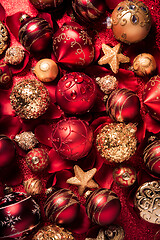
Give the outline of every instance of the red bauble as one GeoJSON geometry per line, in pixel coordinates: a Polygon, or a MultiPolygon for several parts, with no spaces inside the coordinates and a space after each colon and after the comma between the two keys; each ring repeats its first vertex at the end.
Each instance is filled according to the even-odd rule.
{"type": "Polygon", "coordinates": [[[120,201],[117,195],[112,191],[108,189],[102,188],[96,190],[90,194],[86,201],[86,209],[88,217],[95,223],[103,226],[106,225],[110,224],[116,219],[120,212],[121,206],[120,201]]]}
{"type": "Polygon", "coordinates": [[[64,0],[30,0],[30,1],[34,6],[37,9],[42,11],[55,12],[60,11],[63,6],[64,0]]]}
{"type": "Polygon", "coordinates": [[[160,140],[156,140],[154,141],[147,146],[144,151],[144,161],[147,167],[154,176],[160,177],[160,140]]]}
{"type": "Polygon", "coordinates": [[[12,80],[12,73],[10,69],[7,64],[3,63],[5,62],[0,62],[0,88],[7,88],[11,86],[12,80]]]}
{"type": "Polygon", "coordinates": [[[123,187],[127,187],[131,186],[135,183],[136,179],[136,174],[135,170],[131,167],[127,165],[123,165],[123,164],[119,166],[114,169],[113,174],[114,181],[119,185],[123,187]]]}
{"type": "Polygon", "coordinates": [[[21,23],[21,25],[19,30],[19,34],[18,34],[20,42],[28,51],[35,52],[40,52],[45,50],[51,42],[53,33],[53,30],[47,21],[42,18],[34,17],[29,17],[29,16],[25,14],[24,13],[20,19],[21,23]]]}
{"type": "Polygon", "coordinates": [[[94,49],[91,38],[90,38],[85,30],[79,25],[75,23],[73,24],[65,24],[54,34],[53,39],[53,51],[56,57],[58,62],[69,68],[73,69],[78,68],[76,69],[84,68],[90,64],[93,61],[94,57],[94,49]]]}
{"type": "Polygon", "coordinates": [[[16,157],[16,151],[14,143],[11,139],[6,136],[2,135],[0,137],[0,169],[2,172],[4,168],[8,168],[14,161],[16,157]]]}
{"type": "Polygon", "coordinates": [[[61,189],[52,193],[47,199],[44,205],[44,207],[45,213],[49,220],[55,223],[56,224],[63,224],[65,225],[72,224],[75,220],[79,212],[80,207],[78,199],[75,194],[71,191],[67,189],[61,189]]]}
{"type": "Polygon", "coordinates": [[[99,18],[105,11],[106,9],[106,5],[104,0],[73,0],[72,2],[72,6],[75,14],[79,19],[85,22],[93,22],[99,18]]]}
{"type": "Polygon", "coordinates": [[[70,118],[68,119],[64,119],[58,122],[53,130],[52,135],[52,140],[53,146],[60,155],[65,158],[71,160],[76,160],[81,158],[87,155],[91,149],[93,140],[93,132],[92,130],[87,123],[81,120],[74,118],[70,118]]]}
{"type": "Polygon", "coordinates": [[[144,88],[143,97],[143,102],[146,109],[153,118],[159,121],[160,121],[160,106],[159,108],[160,100],[160,87],[159,89],[160,83],[160,76],[154,76],[147,82],[144,88]]]}
{"type": "Polygon", "coordinates": [[[65,112],[71,114],[81,114],[87,112],[93,105],[95,101],[96,97],[96,85],[94,81],[90,77],[83,73],[73,72],[63,76],[59,81],[56,90],[56,98],[57,102],[63,110],[65,112]]]}
{"type": "Polygon", "coordinates": [[[106,105],[106,109],[112,119],[119,122],[129,122],[136,121],[138,117],[140,114],[140,101],[138,95],[132,91],[124,88],[125,89],[118,89],[112,92],[107,101],[106,105]]]}
{"type": "Polygon", "coordinates": [[[40,209],[37,203],[29,196],[23,193],[15,192],[16,193],[11,193],[4,196],[0,201],[0,238],[7,239],[9,238],[16,239],[19,237],[35,228],[39,223],[40,221],[40,209]]]}

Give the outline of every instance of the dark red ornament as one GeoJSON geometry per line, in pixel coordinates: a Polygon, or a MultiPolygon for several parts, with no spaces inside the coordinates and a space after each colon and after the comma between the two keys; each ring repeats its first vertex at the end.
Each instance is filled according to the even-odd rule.
{"type": "Polygon", "coordinates": [[[120,165],[114,169],[113,174],[114,181],[119,185],[123,187],[127,187],[131,186],[135,183],[136,179],[136,174],[135,170],[131,166],[122,164],[120,165]]]}
{"type": "Polygon", "coordinates": [[[36,9],[47,12],[55,12],[59,11],[58,12],[62,9],[64,1],[65,0],[30,0],[30,1],[34,6],[36,9]]]}
{"type": "Polygon", "coordinates": [[[56,92],[56,100],[58,104],[63,110],[65,112],[71,114],[81,114],[87,112],[93,105],[96,99],[96,85],[93,79],[92,79],[84,73],[73,72],[63,76],[59,81],[57,85],[56,92]]]}
{"type": "Polygon", "coordinates": [[[58,122],[53,130],[52,135],[52,140],[53,146],[60,155],[65,158],[71,160],[76,160],[81,158],[87,155],[91,149],[93,140],[93,132],[92,130],[86,122],[75,118],[70,118],[68,119],[64,119],[58,122]]]}
{"type": "Polygon", "coordinates": [[[44,205],[44,207],[45,213],[49,220],[55,223],[56,224],[62,224],[67,225],[72,224],[75,220],[79,212],[80,206],[78,199],[74,193],[70,190],[66,189],[60,189],[50,194],[47,199],[44,205]]]}
{"type": "Polygon", "coordinates": [[[51,42],[53,33],[53,29],[52,28],[48,22],[42,18],[34,17],[30,17],[26,14],[23,14],[20,19],[21,25],[19,31],[19,35],[18,33],[20,43],[29,51],[34,52],[40,52],[45,50],[51,42]]]}
{"type": "Polygon", "coordinates": [[[10,69],[7,64],[3,63],[5,62],[0,62],[0,88],[7,88],[11,86],[12,80],[12,73],[10,69]]]}
{"type": "Polygon", "coordinates": [[[112,119],[119,122],[129,122],[136,121],[137,119],[140,115],[140,101],[138,95],[132,91],[124,88],[122,89],[118,89],[112,92],[109,97],[106,104],[106,109],[112,119]]]}
{"type": "Polygon", "coordinates": [[[65,66],[75,70],[75,69],[79,69],[84,68],[91,64],[94,58],[94,47],[91,39],[85,30],[79,25],[75,23],[73,24],[65,24],[54,34],[53,39],[53,51],[57,59],[57,61],[65,66]]]}
{"type": "Polygon", "coordinates": [[[120,201],[117,195],[112,191],[108,189],[102,188],[101,188],[94,191],[87,197],[86,202],[86,209],[88,217],[95,223],[103,226],[106,225],[111,224],[118,216],[120,212],[121,208],[121,206],[120,201]]]}
{"type": "Polygon", "coordinates": [[[147,111],[151,116],[152,117],[157,120],[160,121],[160,106],[159,108],[160,100],[160,76],[154,76],[147,82],[144,88],[143,97],[142,97],[144,105],[147,111]]]}
{"type": "Polygon", "coordinates": [[[14,192],[16,193],[10,193],[4,196],[0,201],[0,238],[6,239],[10,238],[15,239],[22,237],[23,237],[24,234],[28,233],[38,225],[40,221],[40,209],[38,205],[31,197],[32,196],[27,196],[26,194],[18,192],[14,192]]]}
{"type": "Polygon", "coordinates": [[[105,11],[106,9],[106,5],[104,0],[73,0],[72,2],[72,6],[76,17],[77,16],[81,21],[88,22],[93,22],[97,20],[105,11]]]}

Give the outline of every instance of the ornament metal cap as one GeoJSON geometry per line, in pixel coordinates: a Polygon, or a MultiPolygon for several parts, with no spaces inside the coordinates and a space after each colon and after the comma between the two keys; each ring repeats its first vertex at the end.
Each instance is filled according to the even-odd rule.
{"type": "Polygon", "coordinates": [[[31,17],[27,14],[23,13],[19,19],[19,20],[21,23],[25,21],[27,19],[31,17]]]}

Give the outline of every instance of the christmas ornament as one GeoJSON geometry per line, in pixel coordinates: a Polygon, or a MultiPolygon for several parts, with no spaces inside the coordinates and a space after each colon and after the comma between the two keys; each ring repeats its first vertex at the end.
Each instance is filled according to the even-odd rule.
{"type": "Polygon", "coordinates": [[[106,240],[106,239],[103,229],[100,229],[100,230],[96,238],[85,238],[85,240],[106,240]]]}
{"type": "Polygon", "coordinates": [[[26,233],[28,233],[38,225],[40,221],[40,209],[38,205],[31,197],[32,196],[27,196],[26,194],[18,192],[14,192],[16,193],[11,193],[4,196],[0,201],[0,238],[6,239],[10,238],[14,239],[21,238],[26,233]]]}
{"type": "Polygon", "coordinates": [[[55,223],[56,224],[62,224],[67,225],[72,224],[75,220],[79,211],[79,207],[80,207],[78,199],[75,194],[71,191],[67,189],[61,189],[51,193],[48,197],[44,205],[44,207],[45,213],[49,220],[55,223]]]}
{"type": "Polygon", "coordinates": [[[57,59],[57,61],[65,66],[75,70],[75,69],[84,68],[88,66],[93,61],[94,57],[94,47],[91,39],[85,30],[82,29],[80,25],[79,25],[75,23],[73,24],[65,24],[57,31],[56,32],[53,37],[53,51],[57,59]]]}
{"type": "Polygon", "coordinates": [[[12,73],[10,69],[7,64],[3,63],[5,62],[0,62],[0,88],[5,88],[10,87],[12,80],[12,73]]]}
{"type": "Polygon", "coordinates": [[[105,44],[102,44],[102,50],[104,54],[104,55],[98,62],[99,65],[109,64],[111,68],[111,69],[115,74],[118,73],[119,65],[121,63],[128,63],[130,61],[129,57],[127,57],[121,53],[120,54],[120,49],[121,45],[119,42],[117,45],[112,48],[109,46],[105,44]]]}
{"type": "Polygon", "coordinates": [[[93,79],[90,78],[90,77],[83,73],[76,72],[72,72],[72,73],[65,74],[58,82],[55,94],[56,96],[56,100],[58,104],[64,111],[65,112],[71,114],[79,114],[86,113],[92,107],[95,102],[96,98],[96,85],[93,79]]]}
{"type": "Polygon", "coordinates": [[[86,188],[97,188],[99,187],[97,183],[92,179],[94,176],[97,170],[98,169],[94,168],[86,172],[85,172],[77,165],[75,165],[74,168],[75,177],[73,177],[69,178],[66,182],[70,184],[78,186],[78,189],[79,195],[83,195],[83,192],[84,194],[86,188]]]}
{"type": "Polygon", "coordinates": [[[117,81],[116,77],[109,75],[107,75],[103,77],[98,77],[97,76],[96,81],[100,88],[104,93],[108,95],[109,94],[118,87],[118,79],[117,81]]]}
{"type": "Polygon", "coordinates": [[[113,33],[116,39],[128,44],[135,43],[140,41],[144,39],[148,34],[150,30],[151,26],[151,16],[148,8],[143,2],[136,0],[131,1],[127,0],[129,1],[123,1],[119,3],[112,13],[110,21],[108,19],[109,25],[108,23],[108,28],[112,27],[113,33]]]}
{"type": "Polygon", "coordinates": [[[42,183],[39,179],[33,178],[31,178],[29,179],[25,181],[24,180],[23,186],[24,184],[24,188],[27,193],[27,195],[31,195],[33,196],[39,194],[41,194],[42,188],[42,183]]]}
{"type": "Polygon", "coordinates": [[[131,167],[126,165],[121,165],[117,167],[116,167],[113,172],[113,177],[115,182],[119,185],[123,187],[127,187],[131,186],[135,183],[136,179],[136,174],[135,170],[131,167]]]}
{"type": "Polygon", "coordinates": [[[97,149],[101,155],[103,157],[107,160],[111,162],[122,162],[127,160],[135,153],[136,149],[137,141],[136,136],[135,134],[137,129],[134,124],[130,123],[129,124],[119,123],[111,123],[103,126],[100,131],[97,135],[96,140],[97,149]]]}
{"type": "Polygon", "coordinates": [[[45,226],[39,229],[37,233],[33,236],[32,240],[41,240],[39,239],[46,240],[51,240],[55,239],[62,240],[74,240],[74,238],[71,233],[67,230],[63,228],[56,225],[49,225],[45,226]]]}
{"type": "Polygon", "coordinates": [[[141,218],[151,223],[160,224],[160,214],[159,216],[160,208],[159,200],[160,186],[160,182],[158,181],[153,181],[151,182],[147,182],[141,185],[138,189],[135,195],[135,206],[137,209],[141,218]]]}
{"type": "Polygon", "coordinates": [[[129,122],[136,121],[140,115],[140,101],[138,95],[132,91],[124,88],[120,89],[118,89],[112,92],[109,97],[106,103],[106,110],[111,118],[116,121],[121,122],[129,122]]]}
{"type": "Polygon", "coordinates": [[[31,170],[31,171],[36,172],[38,172],[43,170],[48,166],[49,162],[49,157],[47,153],[44,149],[40,148],[35,148],[30,151],[29,151],[25,157],[26,162],[28,166],[31,170]]]}
{"type": "Polygon", "coordinates": [[[57,12],[57,11],[61,10],[61,9],[63,5],[64,0],[30,0],[30,1],[36,9],[47,12],[57,12]]]}
{"type": "Polygon", "coordinates": [[[9,38],[9,34],[7,29],[4,24],[0,21],[0,54],[2,54],[6,49],[8,45],[9,38]]]}
{"type": "Polygon", "coordinates": [[[40,52],[45,50],[51,42],[53,33],[53,30],[47,21],[42,18],[34,17],[30,17],[29,15],[25,14],[23,14],[20,19],[21,24],[18,35],[20,43],[23,45],[26,50],[33,52],[40,52]]]}
{"type": "Polygon", "coordinates": [[[19,47],[12,47],[8,48],[5,54],[4,62],[7,64],[16,65],[20,64],[23,60],[25,56],[25,53],[23,49],[19,47]]]}
{"type": "Polygon", "coordinates": [[[52,140],[53,146],[60,155],[65,158],[71,160],[76,160],[86,156],[89,152],[91,150],[93,139],[93,133],[91,129],[88,124],[84,121],[77,119],[73,117],[73,118],[64,119],[58,122],[54,128],[52,134],[52,140]]]}
{"type": "Polygon", "coordinates": [[[86,1],[80,0],[74,0],[72,1],[72,5],[74,12],[75,16],[79,18],[78,19],[86,23],[90,22],[94,22],[95,21],[105,12],[106,8],[105,2],[102,0],[88,0],[90,1],[84,0],[86,1]]]}
{"type": "Polygon", "coordinates": [[[106,236],[108,240],[123,240],[125,236],[125,234],[124,230],[121,226],[117,225],[110,225],[105,231],[105,236],[106,236]]]}
{"type": "Polygon", "coordinates": [[[38,61],[33,70],[34,73],[39,80],[43,82],[50,82],[56,79],[57,76],[59,71],[57,64],[51,59],[44,58],[46,59],[40,59],[42,60],[38,61]]]}
{"type": "Polygon", "coordinates": [[[14,139],[17,143],[19,146],[20,147],[24,150],[26,150],[26,151],[31,149],[35,147],[38,143],[38,142],[37,138],[36,138],[34,133],[30,132],[23,132],[21,133],[16,135],[14,139]]]}
{"type": "Polygon", "coordinates": [[[21,81],[17,83],[16,83],[12,90],[10,97],[10,100],[12,107],[15,111],[18,116],[22,118],[29,119],[35,119],[45,113],[49,105],[50,100],[49,93],[45,86],[40,82],[36,80],[31,80],[25,79],[21,81]]]}
{"type": "Polygon", "coordinates": [[[95,190],[87,197],[86,202],[86,209],[88,217],[95,223],[103,226],[106,225],[110,224],[116,219],[120,212],[121,206],[120,201],[117,195],[112,191],[108,189],[102,188],[100,189],[95,190]]]}
{"type": "Polygon", "coordinates": [[[142,76],[150,75],[154,73],[156,69],[156,62],[154,57],[150,54],[146,53],[141,53],[143,54],[139,54],[135,59],[134,57],[133,64],[133,69],[135,73],[139,76],[140,76],[144,77],[142,76]]]}
{"type": "Polygon", "coordinates": [[[148,111],[151,116],[152,117],[157,120],[160,121],[160,110],[159,106],[160,100],[160,91],[159,87],[160,81],[160,76],[154,76],[147,82],[144,88],[142,99],[146,110],[148,111]]]}
{"type": "Polygon", "coordinates": [[[160,140],[156,140],[152,142],[144,149],[144,154],[143,152],[144,158],[144,162],[147,167],[154,176],[160,177],[160,140]]]}

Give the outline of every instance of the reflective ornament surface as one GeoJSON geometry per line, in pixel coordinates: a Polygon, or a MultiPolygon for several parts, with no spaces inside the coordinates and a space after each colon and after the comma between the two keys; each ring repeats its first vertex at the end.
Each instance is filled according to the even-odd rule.
{"type": "Polygon", "coordinates": [[[35,178],[31,178],[23,182],[24,188],[27,193],[27,195],[29,195],[33,196],[41,193],[42,191],[42,183],[39,179],[35,178]]]}
{"type": "Polygon", "coordinates": [[[120,165],[114,169],[113,174],[114,181],[119,185],[123,187],[127,187],[131,186],[135,183],[136,179],[136,171],[131,167],[126,165],[122,165],[122,164],[120,165]]]}
{"type": "Polygon", "coordinates": [[[9,38],[9,34],[7,29],[4,24],[0,21],[0,54],[2,54],[6,49],[8,45],[9,38]]]}
{"type": "Polygon", "coordinates": [[[125,234],[124,230],[121,226],[117,225],[110,225],[110,227],[109,225],[105,231],[105,236],[106,236],[108,240],[123,240],[125,238],[125,234]]]}
{"type": "Polygon", "coordinates": [[[3,63],[5,62],[0,62],[0,88],[9,88],[11,86],[12,80],[12,73],[10,69],[7,64],[3,63]]]}
{"type": "Polygon", "coordinates": [[[30,132],[23,132],[21,133],[16,135],[14,139],[17,143],[19,146],[20,147],[24,150],[26,150],[26,151],[33,148],[38,144],[38,140],[36,138],[34,133],[30,132]]]}
{"type": "Polygon", "coordinates": [[[16,65],[20,64],[23,60],[25,56],[25,53],[23,49],[19,47],[11,47],[9,48],[8,48],[5,54],[4,62],[8,64],[15,65],[16,65]]]}

